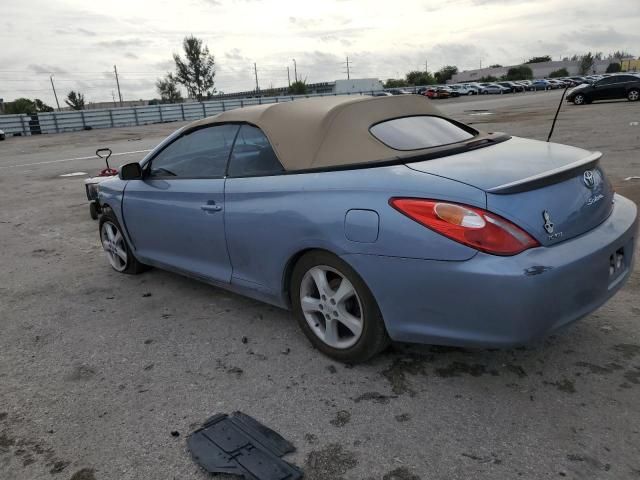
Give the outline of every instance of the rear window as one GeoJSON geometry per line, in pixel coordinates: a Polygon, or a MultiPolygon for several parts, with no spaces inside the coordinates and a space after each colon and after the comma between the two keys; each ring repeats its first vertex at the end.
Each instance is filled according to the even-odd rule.
{"type": "Polygon", "coordinates": [[[463,141],[473,138],[477,133],[474,129],[464,127],[444,118],[433,116],[413,116],[384,121],[371,127],[370,132],[375,138],[391,148],[398,150],[415,150],[441,146],[463,141]]]}

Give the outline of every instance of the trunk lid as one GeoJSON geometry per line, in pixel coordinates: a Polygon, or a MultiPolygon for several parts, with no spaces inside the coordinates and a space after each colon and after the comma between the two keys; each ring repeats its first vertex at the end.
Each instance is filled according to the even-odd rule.
{"type": "Polygon", "coordinates": [[[599,165],[600,154],[569,146],[514,137],[498,144],[452,156],[406,164],[411,169],[455,180],[484,190],[487,195],[487,209],[515,223],[532,235],[543,245],[548,246],[580,235],[594,228],[606,219],[611,212],[614,191],[599,165]]]}

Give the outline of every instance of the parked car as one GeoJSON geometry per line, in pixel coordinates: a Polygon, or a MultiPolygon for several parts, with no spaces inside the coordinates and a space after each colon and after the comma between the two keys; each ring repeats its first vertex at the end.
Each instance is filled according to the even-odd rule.
{"type": "Polygon", "coordinates": [[[530,80],[523,80],[516,82],[519,83],[525,87],[525,89],[530,91],[533,90],[532,81],[530,80]]]}
{"type": "Polygon", "coordinates": [[[564,88],[564,82],[561,81],[556,79],[546,79],[546,80],[550,85],[551,89],[557,89],[564,88]]]}
{"type": "Polygon", "coordinates": [[[464,91],[468,92],[466,94],[469,95],[476,95],[480,92],[477,86],[473,84],[467,84],[469,83],[465,84],[463,84],[462,83],[460,91],[462,95],[463,94],[464,91]]]}
{"type": "Polygon", "coordinates": [[[3,130],[0,130],[0,141],[5,140],[6,136],[3,130]]]}
{"type": "Polygon", "coordinates": [[[428,88],[424,93],[424,97],[425,96],[431,99],[442,99],[451,97],[451,93],[448,89],[441,87],[433,86],[428,88]]]}
{"type": "Polygon", "coordinates": [[[405,89],[395,88],[393,88],[393,89],[386,90],[393,95],[405,95],[413,93],[405,89]]]}
{"type": "Polygon", "coordinates": [[[630,101],[638,101],[640,98],[640,77],[628,74],[616,74],[602,79],[592,84],[586,84],[580,85],[571,90],[567,96],[567,100],[577,105],[581,105],[590,103],[594,101],[603,100],[621,99],[626,98],[630,101]]]}
{"type": "Polygon", "coordinates": [[[118,177],[99,183],[100,238],[109,263],[116,272],[134,274],[150,265],[184,274],[293,311],[298,324],[314,346],[329,357],[346,362],[364,361],[388,346],[389,340],[463,346],[502,347],[530,342],[562,328],[599,307],[620,289],[631,274],[638,221],[636,204],[615,193],[599,164],[600,152],[481,131],[446,117],[420,96],[399,95],[390,97],[348,96],[314,98],[235,109],[186,125],[165,139],[141,161],[122,166],[118,177]]]}
{"type": "Polygon", "coordinates": [[[532,89],[536,91],[541,90],[550,90],[553,88],[552,87],[549,81],[544,79],[537,79],[532,82],[532,89]]]}
{"type": "Polygon", "coordinates": [[[460,84],[454,84],[452,85],[448,85],[448,89],[449,88],[460,96],[461,95],[472,95],[477,94],[477,88],[474,87],[470,85],[460,84]]]}
{"type": "Polygon", "coordinates": [[[511,89],[498,84],[492,83],[488,83],[490,84],[481,84],[483,89],[480,93],[485,94],[501,94],[508,93],[512,90],[511,89]]]}
{"type": "Polygon", "coordinates": [[[506,88],[508,88],[510,93],[524,92],[526,88],[522,85],[509,81],[505,81],[503,82],[497,82],[499,86],[500,85],[506,88]]]}
{"type": "Polygon", "coordinates": [[[459,97],[460,95],[460,93],[458,91],[451,88],[449,87],[451,86],[439,86],[438,89],[441,90],[446,91],[449,95],[451,97],[459,97]]]}
{"type": "Polygon", "coordinates": [[[392,96],[393,94],[389,92],[385,91],[374,91],[372,94],[372,96],[392,96]]]}
{"type": "Polygon", "coordinates": [[[585,83],[589,83],[587,79],[585,77],[579,76],[572,76],[574,77],[569,77],[569,81],[570,79],[574,85],[584,84],[585,83]]]}

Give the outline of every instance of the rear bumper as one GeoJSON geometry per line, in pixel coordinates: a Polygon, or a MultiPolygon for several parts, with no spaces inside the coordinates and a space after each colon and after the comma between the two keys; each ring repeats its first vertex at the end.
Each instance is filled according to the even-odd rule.
{"type": "Polygon", "coordinates": [[[539,247],[512,257],[500,257],[479,253],[469,260],[461,262],[447,262],[367,255],[344,255],[344,259],[358,271],[370,288],[377,300],[390,336],[396,341],[463,346],[503,347],[530,343],[590,313],[602,305],[620,289],[631,273],[638,224],[636,204],[616,194],[613,211],[607,220],[584,235],[551,247],[539,247]],[[624,253],[623,264],[610,275],[610,256],[624,253]]]}

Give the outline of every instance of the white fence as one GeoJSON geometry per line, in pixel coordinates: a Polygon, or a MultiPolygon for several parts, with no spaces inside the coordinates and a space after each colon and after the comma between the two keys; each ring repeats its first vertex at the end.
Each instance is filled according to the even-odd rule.
{"type": "MultiPolygon", "coordinates": [[[[10,115],[0,115],[0,129],[8,135],[19,135],[48,134],[91,129],[133,126],[176,121],[191,121],[214,115],[225,111],[250,105],[267,104],[292,101],[298,98],[306,98],[318,96],[332,96],[337,94],[314,94],[312,95],[250,98],[221,101],[208,101],[193,103],[168,104],[95,110],[67,111],[46,113],[10,115]]],[[[358,92],[350,95],[370,95],[374,92],[358,92]]]]}

